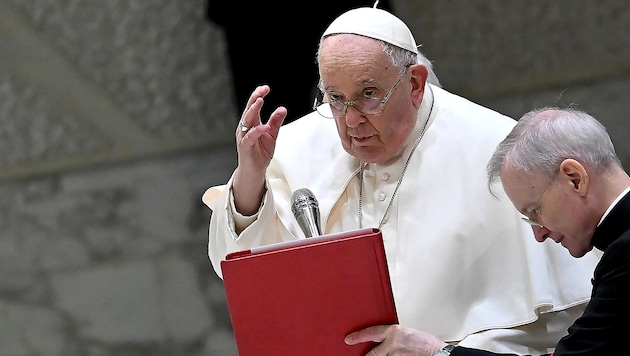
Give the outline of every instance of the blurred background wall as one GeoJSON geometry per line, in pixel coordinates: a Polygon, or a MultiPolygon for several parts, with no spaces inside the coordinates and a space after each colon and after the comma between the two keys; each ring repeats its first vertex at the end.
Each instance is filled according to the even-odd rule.
{"type": "MultiPolygon", "coordinates": [[[[206,18],[207,4],[204,0],[0,0],[0,356],[47,356],[236,355],[222,282],[217,278],[207,258],[207,226],[210,212],[199,200],[206,187],[225,182],[236,165],[234,131],[241,109],[236,104],[224,29],[206,18]]],[[[392,10],[410,25],[422,50],[435,64],[435,69],[445,88],[516,118],[533,107],[574,105],[591,113],[607,126],[626,168],[630,162],[629,124],[630,50],[630,9],[624,0],[501,1],[497,0],[391,0],[392,10]]],[[[300,68],[311,69],[314,63],[296,63],[287,73],[300,80],[300,68]]],[[[269,42],[270,46],[282,46],[261,30],[251,40],[269,42]]],[[[253,16],[243,5],[243,21],[253,16]]],[[[283,16],[308,16],[308,5],[302,13],[283,16]]],[[[282,47],[281,54],[291,56],[290,48],[282,47]]]]}

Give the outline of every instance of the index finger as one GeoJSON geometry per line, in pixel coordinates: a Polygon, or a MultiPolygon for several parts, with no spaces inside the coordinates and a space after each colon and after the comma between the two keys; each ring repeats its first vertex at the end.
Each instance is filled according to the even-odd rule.
{"type": "Polygon", "coordinates": [[[261,85],[256,88],[252,93],[249,98],[246,107],[244,108],[246,112],[258,98],[263,98],[267,95],[268,95],[270,91],[270,87],[267,85],[261,85]]]}
{"type": "Polygon", "coordinates": [[[379,343],[385,340],[386,333],[390,325],[378,325],[365,328],[351,333],[346,336],[344,340],[346,344],[352,345],[356,344],[370,341],[379,343]]]}
{"type": "Polygon", "coordinates": [[[280,106],[271,114],[269,119],[267,123],[271,129],[271,133],[273,137],[277,137],[278,133],[279,130],[283,122],[287,115],[287,111],[285,107],[280,106]]]}

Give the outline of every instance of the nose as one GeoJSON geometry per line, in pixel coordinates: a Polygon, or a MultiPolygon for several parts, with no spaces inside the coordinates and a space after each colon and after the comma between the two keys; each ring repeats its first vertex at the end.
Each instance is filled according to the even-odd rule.
{"type": "Polygon", "coordinates": [[[354,105],[349,105],[346,110],[345,117],[346,125],[353,128],[366,121],[367,119],[364,114],[359,111],[354,105]]]}
{"type": "Polygon", "coordinates": [[[542,242],[548,238],[550,233],[552,231],[543,226],[532,226],[532,228],[536,241],[541,242],[542,242]]]}

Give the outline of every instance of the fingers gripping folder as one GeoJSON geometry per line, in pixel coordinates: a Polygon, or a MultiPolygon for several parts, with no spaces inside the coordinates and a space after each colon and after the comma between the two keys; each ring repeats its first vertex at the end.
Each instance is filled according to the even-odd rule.
{"type": "Polygon", "coordinates": [[[373,344],[346,345],[343,338],[351,332],[373,325],[392,324],[398,323],[381,231],[377,229],[361,229],[352,231],[275,244],[230,254],[221,262],[221,266],[233,330],[240,356],[259,355],[358,355],[363,355],[372,348],[373,344]]]}

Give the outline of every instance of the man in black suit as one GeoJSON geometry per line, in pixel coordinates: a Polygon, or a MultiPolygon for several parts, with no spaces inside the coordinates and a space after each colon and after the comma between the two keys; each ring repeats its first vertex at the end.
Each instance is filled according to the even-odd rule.
{"type": "MultiPolygon", "coordinates": [[[[539,242],[549,239],[561,244],[576,258],[582,257],[594,247],[604,253],[594,272],[592,297],[584,313],[568,330],[568,334],[559,341],[553,355],[603,355],[626,354],[628,325],[630,314],[630,178],[622,167],[606,129],[588,113],[573,109],[544,108],[526,113],[509,134],[498,146],[487,166],[489,186],[500,180],[506,193],[514,205],[523,215],[523,219],[530,223],[539,242]]],[[[371,355],[468,356],[499,355],[491,352],[449,345],[432,335],[420,331],[398,326],[379,326],[361,330],[349,335],[345,341],[351,344],[368,341],[383,342],[374,348],[371,355]]]]}

